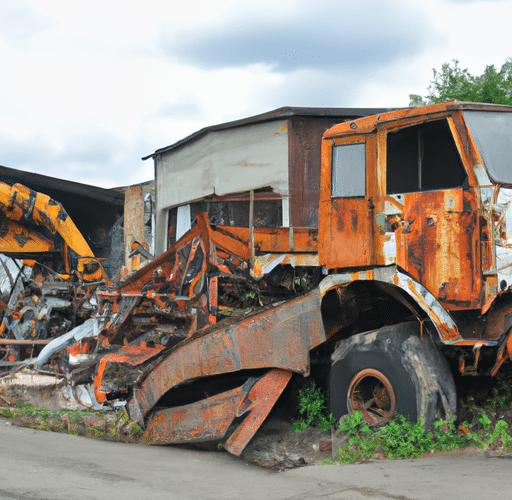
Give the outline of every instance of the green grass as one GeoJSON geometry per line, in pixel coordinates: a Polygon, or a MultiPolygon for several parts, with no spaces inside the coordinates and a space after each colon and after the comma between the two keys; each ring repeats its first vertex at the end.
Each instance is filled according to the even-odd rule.
{"type": "MultiPolygon", "coordinates": [[[[352,463],[363,462],[377,456],[393,459],[417,458],[426,453],[464,449],[469,446],[485,449],[512,449],[512,434],[506,421],[497,419],[498,411],[511,408],[512,392],[508,379],[498,380],[487,401],[487,409],[493,418],[492,419],[481,409],[470,426],[466,421],[456,427],[455,420],[435,421],[431,429],[425,429],[421,422],[411,423],[405,417],[398,415],[383,427],[372,427],[364,419],[360,412],[355,412],[342,418],[339,423],[337,431],[344,442],[336,451],[337,461],[341,463],[352,463]]],[[[334,417],[326,413],[326,399],[313,380],[309,385],[300,390],[298,394],[298,408],[299,418],[292,422],[291,430],[298,432],[313,426],[328,431],[334,423],[334,417]]]]}
{"type": "Polygon", "coordinates": [[[291,429],[296,432],[299,432],[308,428],[308,427],[315,426],[322,430],[330,430],[331,426],[335,423],[335,419],[331,414],[327,414],[326,407],[325,398],[320,388],[317,387],[314,381],[311,381],[309,385],[299,390],[298,395],[298,411],[301,416],[292,423],[291,429]]]}
{"type": "MultiPolygon", "coordinates": [[[[512,437],[510,433],[508,424],[503,420],[499,420],[494,424],[484,412],[477,419],[481,426],[480,430],[465,434],[457,429],[453,421],[438,421],[434,423],[433,429],[425,429],[421,422],[411,423],[402,416],[397,416],[386,425],[378,428],[372,428],[364,420],[358,411],[342,418],[339,425],[338,432],[344,435],[346,442],[336,451],[339,463],[353,463],[365,461],[373,457],[378,450],[387,459],[411,459],[418,458],[426,453],[464,449],[469,446],[473,446],[484,449],[494,448],[507,449],[512,449],[512,437]]],[[[468,423],[461,424],[461,428],[467,428],[468,423]]]]}
{"type": "Polygon", "coordinates": [[[85,409],[76,411],[70,410],[50,410],[45,408],[35,407],[19,401],[12,405],[0,408],[0,417],[17,419],[20,425],[40,430],[67,433],[73,435],[82,435],[94,438],[128,442],[142,442],[143,430],[140,425],[131,421],[125,409],[107,414],[106,412],[85,409]],[[98,420],[93,425],[86,424],[93,417],[98,420]]]}

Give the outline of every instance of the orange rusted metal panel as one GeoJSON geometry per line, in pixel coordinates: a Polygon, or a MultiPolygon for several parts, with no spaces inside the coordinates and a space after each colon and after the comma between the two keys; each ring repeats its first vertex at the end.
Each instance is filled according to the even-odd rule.
{"type": "Polygon", "coordinates": [[[210,229],[209,236],[212,242],[222,249],[226,250],[246,261],[250,260],[251,252],[248,240],[248,228],[242,228],[247,230],[247,238],[241,237],[233,232],[228,232],[226,227],[220,228],[220,227],[214,230],[210,229]]]}
{"type": "MultiPolygon", "coordinates": [[[[321,195],[319,211],[319,259],[321,264],[330,269],[368,266],[374,263],[373,248],[373,214],[375,207],[375,190],[377,182],[375,166],[376,156],[375,136],[366,137],[358,135],[348,139],[324,140],[321,170],[321,195]],[[333,146],[359,145],[365,145],[366,172],[357,170],[347,175],[364,175],[364,195],[332,197],[332,167],[333,163],[332,152],[333,146]]],[[[343,185],[346,175],[338,182],[343,185]]]]}
{"type": "Polygon", "coordinates": [[[247,404],[238,409],[236,416],[241,417],[247,412],[249,413],[238,427],[226,441],[223,447],[232,454],[239,456],[257,431],[270,412],[272,408],[291,378],[292,372],[274,369],[254,384],[245,399],[247,404]]]}
{"type": "Polygon", "coordinates": [[[202,442],[223,438],[232,422],[236,413],[246,394],[241,387],[234,389],[188,405],[164,409],[155,411],[151,416],[144,433],[144,439],[151,444],[167,444],[191,442],[202,442]]]}
{"type": "Polygon", "coordinates": [[[325,258],[325,265],[329,268],[346,268],[362,266],[367,266],[371,264],[371,220],[366,199],[348,198],[339,198],[332,201],[330,245],[329,258],[325,258]]]}
{"type": "Polygon", "coordinates": [[[397,264],[407,271],[412,277],[422,284],[448,309],[467,309],[479,307],[482,282],[481,273],[478,267],[480,262],[480,253],[477,222],[471,199],[461,188],[457,189],[404,194],[403,226],[397,236],[398,240],[397,244],[401,250],[397,256],[397,264]]]}
{"type": "MultiPolygon", "coordinates": [[[[291,252],[306,253],[316,253],[318,250],[318,232],[316,228],[254,228],[254,245],[257,253],[287,253],[291,252]]],[[[239,239],[249,245],[249,229],[241,227],[222,226],[218,226],[213,232],[218,231],[231,234],[239,239]]]]}

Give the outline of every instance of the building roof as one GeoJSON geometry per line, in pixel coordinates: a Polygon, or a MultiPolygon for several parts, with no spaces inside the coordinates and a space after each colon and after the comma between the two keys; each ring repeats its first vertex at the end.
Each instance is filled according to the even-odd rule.
{"type": "Polygon", "coordinates": [[[61,179],[31,172],[0,166],[0,181],[4,182],[11,185],[18,183],[22,184],[31,189],[49,195],[56,200],[62,202],[62,197],[71,195],[80,197],[88,200],[92,202],[101,202],[121,207],[124,207],[124,194],[114,189],[106,189],[94,186],[61,179]]]}
{"type": "Polygon", "coordinates": [[[153,153],[142,158],[142,160],[146,160],[159,154],[167,152],[205,135],[210,132],[228,129],[247,125],[254,124],[287,118],[294,116],[301,117],[314,117],[319,118],[338,117],[344,120],[383,113],[390,111],[396,108],[340,108],[330,107],[326,108],[322,107],[282,107],[272,111],[238,120],[227,122],[220,124],[206,127],[199,130],[171,145],[158,149],[153,153]]]}

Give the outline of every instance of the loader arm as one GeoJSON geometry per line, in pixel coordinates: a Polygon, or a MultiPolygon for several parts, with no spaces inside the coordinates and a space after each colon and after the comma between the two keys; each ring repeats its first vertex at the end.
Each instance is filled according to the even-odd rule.
{"type": "Polygon", "coordinates": [[[38,193],[20,184],[10,186],[4,183],[0,183],[0,209],[4,216],[1,222],[0,243],[0,252],[13,255],[41,254],[58,250],[56,241],[60,235],[64,243],[62,247],[64,270],[68,275],[75,271],[83,281],[88,282],[100,281],[106,277],[104,270],[100,263],[95,257],[90,247],[81,233],[69,216],[62,205],[45,194],[38,193]]]}

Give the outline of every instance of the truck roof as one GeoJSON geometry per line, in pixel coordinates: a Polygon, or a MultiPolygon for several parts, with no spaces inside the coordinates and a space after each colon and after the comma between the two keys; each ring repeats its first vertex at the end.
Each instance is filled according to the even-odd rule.
{"type": "Polygon", "coordinates": [[[334,126],[324,133],[324,137],[332,137],[340,135],[368,133],[373,132],[380,124],[404,120],[419,116],[426,116],[440,114],[445,114],[452,111],[457,110],[499,111],[512,112],[512,106],[483,103],[465,102],[453,100],[445,103],[436,104],[418,107],[412,107],[389,111],[341,123],[334,126]]]}

